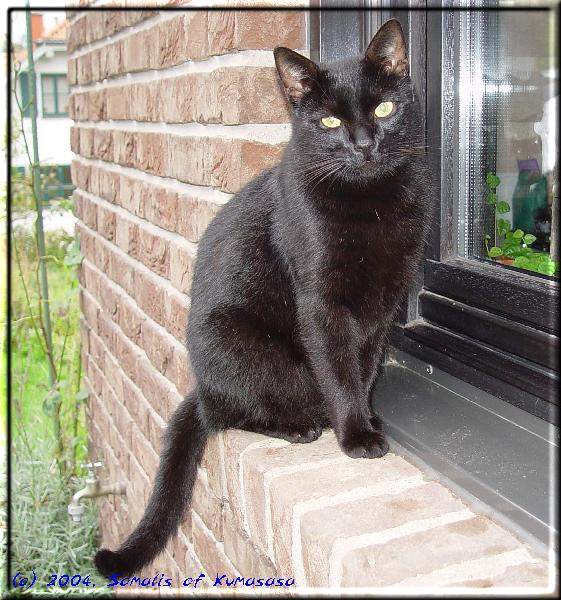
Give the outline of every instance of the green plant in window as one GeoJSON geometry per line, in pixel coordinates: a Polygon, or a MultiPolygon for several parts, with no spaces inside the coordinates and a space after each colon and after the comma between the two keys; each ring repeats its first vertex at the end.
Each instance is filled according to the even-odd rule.
{"type": "Polygon", "coordinates": [[[511,230],[509,221],[499,216],[511,211],[510,203],[498,199],[497,189],[501,182],[499,177],[492,173],[486,173],[486,181],[489,191],[486,198],[487,204],[495,207],[495,224],[496,234],[495,239],[501,239],[500,244],[491,246],[491,236],[488,234],[483,237],[487,255],[490,259],[497,260],[506,264],[510,264],[521,269],[532,271],[551,276],[556,274],[558,270],[558,264],[550,258],[549,254],[535,250],[530,246],[538,239],[533,234],[527,233],[520,229],[511,230]]]}

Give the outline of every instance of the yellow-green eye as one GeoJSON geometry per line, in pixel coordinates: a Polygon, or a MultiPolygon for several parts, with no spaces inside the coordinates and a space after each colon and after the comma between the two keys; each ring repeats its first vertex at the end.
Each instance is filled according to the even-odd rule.
{"type": "Polygon", "coordinates": [[[386,101],[379,104],[374,110],[374,115],[379,118],[383,118],[388,116],[393,113],[394,107],[394,103],[390,101],[386,101]]]}
{"type": "Polygon", "coordinates": [[[328,116],[330,117],[325,117],[321,119],[321,122],[325,127],[330,128],[336,128],[340,126],[341,124],[341,120],[333,116],[328,116]]]}

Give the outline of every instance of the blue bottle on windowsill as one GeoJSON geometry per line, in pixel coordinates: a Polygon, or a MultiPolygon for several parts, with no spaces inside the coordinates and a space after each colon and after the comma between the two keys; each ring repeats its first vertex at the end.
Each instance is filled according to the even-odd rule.
{"type": "Polygon", "coordinates": [[[513,229],[520,229],[527,233],[535,235],[537,239],[532,248],[546,250],[547,236],[549,232],[545,231],[548,220],[547,181],[545,176],[541,174],[537,159],[529,159],[527,160],[518,160],[519,175],[515,189],[513,193],[512,206],[513,229]]]}

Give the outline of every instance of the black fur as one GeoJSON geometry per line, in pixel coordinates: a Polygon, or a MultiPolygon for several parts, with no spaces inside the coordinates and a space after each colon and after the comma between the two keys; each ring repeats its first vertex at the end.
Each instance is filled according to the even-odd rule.
{"type": "Polygon", "coordinates": [[[198,388],[178,409],[170,423],[153,493],[142,521],[117,552],[102,550],[96,555],[96,566],[102,574],[129,574],[151,561],[175,532],[190,498],[197,469],[208,434],[228,428],[240,428],[303,443],[318,439],[323,427],[333,427],[342,450],[351,457],[376,458],[389,450],[380,422],[370,411],[369,399],[388,333],[399,306],[418,267],[432,202],[431,187],[423,147],[423,123],[408,73],[402,29],[392,19],[378,32],[364,57],[328,65],[317,65],[286,48],[274,51],[278,70],[293,108],[293,133],[280,164],[257,177],[231,200],[209,226],[199,244],[187,337],[190,357],[198,388]],[[371,112],[381,102],[391,100],[396,105],[392,116],[375,119],[371,112]],[[320,121],[329,114],[342,120],[340,128],[328,129],[320,121]]]}

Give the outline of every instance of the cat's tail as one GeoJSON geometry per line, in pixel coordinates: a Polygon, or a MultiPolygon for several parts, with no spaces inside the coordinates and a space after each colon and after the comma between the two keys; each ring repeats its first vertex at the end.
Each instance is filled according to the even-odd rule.
{"type": "Polygon", "coordinates": [[[99,572],[108,578],[112,575],[126,576],[137,572],[154,559],[164,548],[168,539],[176,532],[186,509],[190,502],[197,472],[197,467],[201,460],[208,434],[208,430],[197,411],[197,390],[185,398],[171,417],[166,431],[163,448],[153,490],[143,517],[136,528],[116,551],[101,549],[96,553],[94,563],[99,572]]]}

